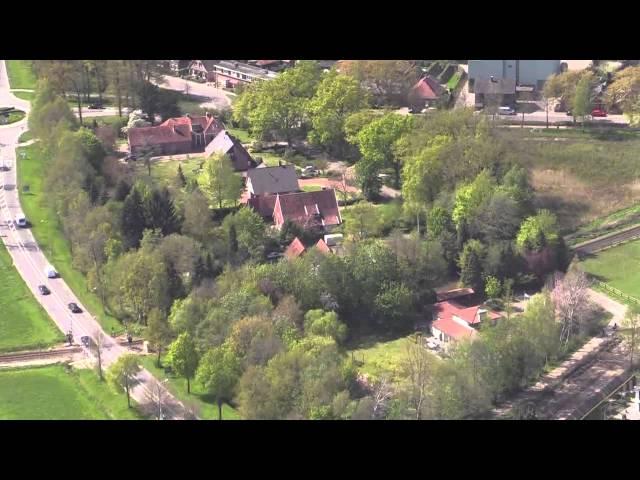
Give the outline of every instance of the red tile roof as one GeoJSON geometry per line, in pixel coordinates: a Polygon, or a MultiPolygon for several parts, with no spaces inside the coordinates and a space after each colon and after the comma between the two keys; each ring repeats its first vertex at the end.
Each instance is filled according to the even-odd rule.
{"type": "Polygon", "coordinates": [[[296,237],[287,248],[284,253],[285,257],[290,258],[294,258],[298,257],[304,253],[306,249],[300,240],[296,237]]]}
{"type": "Polygon", "coordinates": [[[269,217],[273,215],[275,205],[277,196],[273,195],[261,195],[261,196],[250,198],[248,199],[247,204],[259,213],[262,217],[269,217]]]}
{"type": "Polygon", "coordinates": [[[327,254],[332,253],[331,249],[328,246],[324,241],[323,239],[319,239],[315,246],[320,252],[327,254]]]}
{"type": "Polygon", "coordinates": [[[453,301],[442,301],[435,304],[434,306],[438,319],[434,321],[432,326],[452,337],[457,339],[463,336],[468,336],[473,335],[475,331],[470,325],[479,324],[481,321],[478,315],[478,310],[486,310],[488,319],[495,320],[501,316],[494,312],[483,309],[479,306],[467,307],[460,305],[453,301]],[[459,319],[455,321],[454,317],[459,319]]]}
{"type": "Polygon", "coordinates": [[[322,226],[339,225],[342,221],[339,210],[337,199],[333,189],[326,189],[319,191],[294,193],[278,195],[276,201],[273,213],[274,221],[277,226],[281,226],[286,220],[291,220],[299,224],[304,227],[314,225],[322,226]]]}
{"type": "Polygon", "coordinates": [[[209,116],[190,116],[171,118],[167,120],[158,126],[131,128],[128,133],[129,142],[131,146],[139,146],[179,142],[192,142],[192,136],[191,135],[194,125],[199,125],[204,133],[216,135],[223,127],[212,115],[209,116]]]}
{"type": "Polygon", "coordinates": [[[434,100],[440,97],[444,93],[444,89],[436,80],[431,77],[427,75],[419,80],[412,88],[412,93],[422,99],[430,100],[434,100]]]}

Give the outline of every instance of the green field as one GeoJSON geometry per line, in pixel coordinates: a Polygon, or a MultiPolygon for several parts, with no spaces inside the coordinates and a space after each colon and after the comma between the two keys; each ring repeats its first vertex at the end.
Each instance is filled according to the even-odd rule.
{"type": "Polygon", "coordinates": [[[31,69],[30,60],[6,60],[5,63],[7,70],[7,72],[9,79],[11,89],[35,89],[37,80],[31,69]]]}
{"type": "MultiPolygon", "coordinates": [[[[201,385],[194,380],[191,381],[191,394],[187,394],[187,384],[185,379],[165,374],[164,368],[157,368],[155,364],[156,355],[149,355],[151,356],[141,357],[141,364],[155,377],[159,379],[169,378],[168,388],[173,395],[181,401],[189,403],[195,404],[199,410],[198,415],[200,419],[214,420],[218,420],[218,406],[214,399],[208,396],[202,389],[201,385]]],[[[240,419],[238,412],[230,406],[226,404],[222,408],[223,420],[235,420],[240,419]]]]}
{"type": "Polygon", "coordinates": [[[25,131],[19,138],[19,143],[23,143],[28,141],[34,138],[32,132],[30,131],[25,131]]]}
{"type": "Polygon", "coordinates": [[[601,281],[608,283],[611,286],[629,295],[640,298],[640,241],[634,241],[599,252],[592,257],[581,262],[583,269],[592,274],[601,281]]]}
{"type": "Polygon", "coordinates": [[[15,97],[32,102],[35,96],[35,92],[11,92],[15,97]]]}
{"type": "Polygon", "coordinates": [[[10,256],[2,242],[0,242],[0,313],[0,351],[26,350],[44,347],[64,340],[63,336],[44,310],[37,301],[14,267],[10,256]]]}
{"type": "Polygon", "coordinates": [[[253,139],[249,134],[247,130],[236,128],[227,128],[226,130],[232,135],[236,137],[242,144],[250,143],[254,140],[253,139]]]}
{"type": "Polygon", "coordinates": [[[48,202],[43,190],[43,171],[45,167],[41,149],[37,143],[32,145],[18,148],[18,183],[21,204],[25,214],[32,224],[32,231],[40,247],[51,263],[61,275],[69,286],[81,301],[98,320],[105,330],[110,331],[112,327],[119,333],[124,329],[118,320],[104,311],[98,296],[88,290],[86,280],[83,274],[72,267],[72,257],[68,241],[64,237],[60,221],[52,205],[48,202]],[[29,185],[29,192],[24,191],[24,185],[29,185]]]}
{"type": "Polygon", "coordinates": [[[104,420],[115,419],[130,420],[142,418],[135,409],[128,409],[125,394],[115,393],[105,382],[100,382],[95,373],[90,370],[75,370],[67,372],[64,366],[54,365],[43,367],[0,370],[0,419],[27,420],[104,420]]]}
{"type": "Polygon", "coordinates": [[[392,340],[385,341],[384,339],[374,338],[365,339],[359,342],[356,349],[351,350],[354,359],[361,365],[359,371],[375,379],[385,376],[391,379],[397,379],[401,372],[403,363],[407,355],[408,342],[411,341],[408,337],[402,337],[392,340]]]}
{"type": "MultiPolygon", "coordinates": [[[[177,175],[178,165],[181,165],[184,176],[188,180],[197,176],[200,170],[200,165],[205,161],[205,157],[196,157],[187,159],[170,159],[159,162],[152,162],[151,167],[151,179],[154,184],[167,185],[173,182],[177,175]]],[[[136,177],[142,180],[149,180],[148,170],[143,161],[138,160],[135,164],[135,169],[136,177]]]]}

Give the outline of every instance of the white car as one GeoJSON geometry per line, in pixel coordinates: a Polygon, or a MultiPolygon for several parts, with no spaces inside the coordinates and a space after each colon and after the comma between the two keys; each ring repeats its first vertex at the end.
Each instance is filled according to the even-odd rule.
{"type": "Polygon", "coordinates": [[[47,265],[44,270],[44,272],[48,279],[49,278],[56,278],[58,277],[58,273],[52,265],[47,265]]]}
{"type": "Polygon", "coordinates": [[[504,106],[502,107],[500,107],[498,113],[500,115],[514,115],[517,113],[516,112],[513,108],[504,106]]]}
{"type": "Polygon", "coordinates": [[[16,216],[15,221],[16,226],[21,227],[19,228],[24,228],[28,226],[28,223],[26,217],[22,214],[20,214],[16,216]]]}

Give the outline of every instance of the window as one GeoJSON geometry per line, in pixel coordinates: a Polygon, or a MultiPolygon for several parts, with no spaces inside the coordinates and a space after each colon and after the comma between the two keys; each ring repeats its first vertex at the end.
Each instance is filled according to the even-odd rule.
{"type": "Polygon", "coordinates": [[[242,78],[243,80],[247,80],[248,79],[247,75],[244,75],[243,73],[242,78]]]}

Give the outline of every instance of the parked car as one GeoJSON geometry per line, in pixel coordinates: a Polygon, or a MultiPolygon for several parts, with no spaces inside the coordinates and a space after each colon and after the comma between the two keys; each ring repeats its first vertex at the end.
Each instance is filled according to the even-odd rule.
{"type": "Polygon", "coordinates": [[[101,110],[105,108],[101,105],[103,104],[93,103],[95,104],[90,104],[88,107],[88,109],[99,110],[101,110]]]}
{"type": "Polygon", "coordinates": [[[516,115],[516,111],[512,107],[504,106],[503,107],[499,107],[498,115],[516,115]]]}
{"type": "Polygon", "coordinates": [[[278,252],[272,252],[267,255],[267,259],[270,260],[277,260],[277,259],[282,257],[283,255],[282,253],[278,252]]]}
{"type": "Polygon", "coordinates": [[[591,110],[591,116],[594,117],[607,117],[607,113],[603,110],[598,108],[591,110]]]}
{"type": "Polygon", "coordinates": [[[41,295],[48,295],[51,293],[49,289],[44,285],[40,285],[39,284],[38,289],[41,295]]]}
{"type": "Polygon", "coordinates": [[[135,161],[137,160],[137,156],[133,154],[129,154],[123,159],[126,161],[135,161]]]}
{"type": "Polygon", "coordinates": [[[69,310],[73,313],[82,313],[82,311],[80,307],[75,303],[71,302],[73,303],[69,303],[68,306],[69,310]]]}

